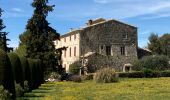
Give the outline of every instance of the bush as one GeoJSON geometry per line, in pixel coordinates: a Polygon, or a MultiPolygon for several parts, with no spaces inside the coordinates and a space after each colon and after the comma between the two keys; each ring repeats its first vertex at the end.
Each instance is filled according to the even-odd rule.
{"type": "Polygon", "coordinates": [[[21,84],[22,88],[24,84],[23,75],[23,69],[22,69],[20,60],[17,54],[15,53],[9,53],[8,55],[10,60],[13,72],[14,76],[14,80],[15,80],[17,84],[21,84]]]}
{"type": "Polygon", "coordinates": [[[24,95],[24,90],[21,86],[20,84],[15,83],[15,85],[16,97],[20,97],[24,95]]]}
{"type": "Polygon", "coordinates": [[[36,74],[37,76],[36,72],[37,74],[36,70],[35,61],[34,59],[28,59],[29,66],[30,70],[30,78],[31,76],[30,83],[30,88],[31,90],[37,88],[36,83],[37,85],[36,81],[37,77],[36,74]]]}
{"type": "Polygon", "coordinates": [[[29,76],[31,76],[30,83],[30,87],[31,89],[35,89],[38,88],[38,85],[39,87],[42,82],[43,78],[43,71],[41,65],[41,61],[37,59],[28,59],[29,66],[31,75],[29,76]]]}
{"type": "Polygon", "coordinates": [[[143,69],[143,71],[144,77],[149,78],[150,77],[154,77],[154,72],[150,69],[143,69]]]}
{"type": "Polygon", "coordinates": [[[125,72],[121,72],[117,73],[119,74],[119,77],[126,78],[149,78],[164,77],[170,77],[170,71],[169,70],[163,71],[156,71],[145,69],[146,70],[135,72],[131,72],[129,73],[125,72]]]}
{"type": "Polygon", "coordinates": [[[67,80],[67,81],[80,82],[82,81],[81,77],[78,75],[70,75],[67,80]]]}
{"type": "Polygon", "coordinates": [[[144,77],[144,76],[143,72],[137,71],[139,72],[121,72],[117,73],[119,74],[119,77],[128,78],[140,78],[144,77]]]}
{"type": "Polygon", "coordinates": [[[23,71],[23,78],[25,81],[23,82],[28,81],[28,85],[30,85],[30,81],[31,77],[30,78],[31,73],[30,75],[30,70],[27,58],[23,57],[19,57],[20,59],[21,64],[23,71]]]}
{"type": "Polygon", "coordinates": [[[158,71],[163,70],[168,70],[169,69],[168,58],[168,57],[161,55],[162,56],[155,55],[157,56],[147,56],[142,58],[142,59],[134,61],[133,66],[134,64],[133,70],[135,70],[139,71],[145,69],[149,69],[158,71]]]}
{"type": "Polygon", "coordinates": [[[12,94],[6,90],[5,90],[3,86],[0,86],[0,100],[12,100],[12,94]]]}
{"type": "Polygon", "coordinates": [[[46,81],[60,81],[61,79],[61,75],[60,75],[56,72],[51,72],[46,79],[46,81]]]}
{"type": "Polygon", "coordinates": [[[28,81],[24,81],[24,93],[29,92],[29,86],[28,81]]]}
{"type": "Polygon", "coordinates": [[[118,74],[116,74],[115,70],[111,68],[104,68],[99,70],[94,74],[94,78],[93,79],[98,83],[105,83],[118,82],[118,74]]]}
{"type": "Polygon", "coordinates": [[[80,61],[77,61],[75,62],[71,64],[70,64],[69,68],[69,72],[72,74],[78,74],[80,70],[81,66],[82,66],[80,61]]]}
{"type": "Polygon", "coordinates": [[[0,85],[3,85],[4,89],[8,90],[11,94],[12,92],[12,97],[14,100],[15,96],[15,90],[14,81],[13,74],[11,66],[10,61],[6,53],[2,50],[0,50],[0,85]]]}
{"type": "Polygon", "coordinates": [[[82,79],[85,80],[93,80],[93,75],[95,74],[90,73],[92,74],[89,74],[82,76],[82,79]]]}

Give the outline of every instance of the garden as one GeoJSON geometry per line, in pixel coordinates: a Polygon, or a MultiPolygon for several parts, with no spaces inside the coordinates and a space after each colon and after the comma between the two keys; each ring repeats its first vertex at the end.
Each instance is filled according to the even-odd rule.
{"type": "Polygon", "coordinates": [[[89,81],[83,81],[79,83],[73,82],[55,82],[42,84],[38,89],[31,91],[33,92],[27,93],[23,97],[18,99],[19,100],[169,100],[170,96],[170,78],[166,78],[162,77],[164,78],[122,78],[116,83],[99,84],[91,80],[89,81]]]}

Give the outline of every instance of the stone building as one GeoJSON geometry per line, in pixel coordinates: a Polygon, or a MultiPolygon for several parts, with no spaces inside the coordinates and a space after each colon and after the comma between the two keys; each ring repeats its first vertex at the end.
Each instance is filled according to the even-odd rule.
{"type": "Polygon", "coordinates": [[[97,53],[109,58],[109,62],[107,65],[114,68],[119,71],[123,71],[124,70],[123,66],[126,64],[130,63],[134,60],[137,59],[137,49],[138,45],[137,41],[137,27],[132,26],[122,22],[115,20],[106,20],[102,18],[98,18],[100,19],[93,20],[89,20],[86,27],[76,30],[72,30],[66,34],[62,35],[60,41],[55,41],[56,45],[56,49],[64,46],[68,48],[64,52],[63,50],[62,58],[62,62],[63,66],[66,70],[66,72],[69,72],[69,65],[75,61],[83,59],[83,57],[88,55],[89,54],[97,53]]]}

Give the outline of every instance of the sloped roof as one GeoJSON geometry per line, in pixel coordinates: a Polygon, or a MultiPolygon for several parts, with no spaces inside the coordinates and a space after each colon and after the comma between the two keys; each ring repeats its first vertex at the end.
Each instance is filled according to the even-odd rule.
{"type": "Polygon", "coordinates": [[[94,21],[92,24],[93,25],[88,25],[80,29],[74,30],[63,35],[61,35],[61,38],[71,35],[75,34],[82,31],[82,30],[86,30],[84,29],[98,25],[105,24],[103,23],[112,22],[110,21],[115,22],[129,26],[133,28],[137,28],[137,27],[130,25],[126,23],[122,22],[119,21],[114,19],[108,20],[106,20],[102,18],[99,18],[95,20],[94,21]]]}

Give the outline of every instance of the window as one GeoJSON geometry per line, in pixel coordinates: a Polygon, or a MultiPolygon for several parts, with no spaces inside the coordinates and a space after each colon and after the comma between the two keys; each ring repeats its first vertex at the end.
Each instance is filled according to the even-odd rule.
{"type": "Polygon", "coordinates": [[[101,46],[101,50],[105,49],[103,48],[105,47],[101,46]]]}
{"type": "Polygon", "coordinates": [[[111,55],[111,46],[106,46],[106,55],[111,55]]]}
{"type": "Polygon", "coordinates": [[[74,41],[76,38],[76,33],[74,36],[74,41]]]}
{"type": "Polygon", "coordinates": [[[74,56],[76,56],[76,47],[74,47],[74,56]]]}
{"type": "Polygon", "coordinates": [[[125,34],[122,34],[122,38],[125,39],[129,38],[128,37],[127,33],[123,33],[125,34]]]}
{"type": "Polygon", "coordinates": [[[71,56],[71,46],[70,48],[70,58],[71,56]]]}
{"type": "Polygon", "coordinates": [[[64,42],[66,42],[66,36],[64,39],[64,42]]]}
{"type": "Polygon", "coordinates": [[[125,47],[123,46],[119,49],[121,49],[121,55],[125,55],[125,47]]]}
{"type": "Polygon", "coordinates": [[[70,37],[70,42],[71,40],[71,35],[70,37]]]}

